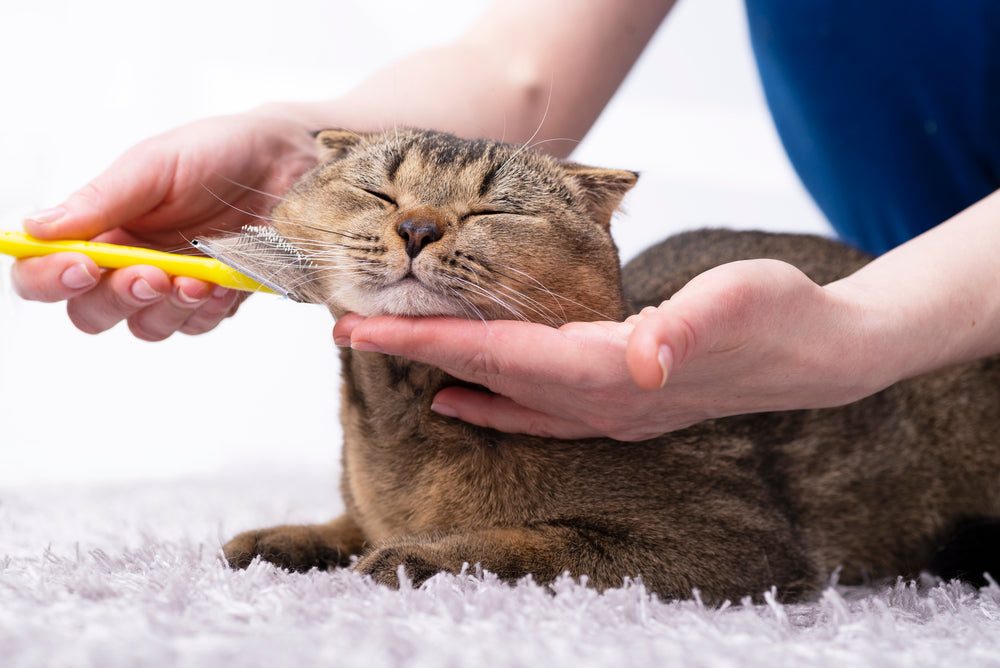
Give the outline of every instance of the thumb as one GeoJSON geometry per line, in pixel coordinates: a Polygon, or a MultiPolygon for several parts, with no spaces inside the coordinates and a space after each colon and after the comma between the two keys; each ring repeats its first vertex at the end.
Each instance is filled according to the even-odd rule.
{"type": "Polygon", "coordinates": [[[637,323],[627,342],[626,349],[626,363],[633,379],[640,388],[651,391],[663,387],[673,370],[692,355],[696,347],[695,330],[668,300],[655,309],[649,309],[637,323]]]}
{"type": "Polygon", "coordinates": [[[669,299],[658,306],[645,308],[635,320],[635,326],[629,337],[626,348],[626,362],[633,379],[641,389],[655,390],[665,386],[671,374],[692,358],[708,350],[712,342],[709,338],[718,337],[718,316],[731,312],[739,298],[739,291],[734,291],[726,268],[736,266],[731,264],[712,269],[695,277],[669,299]]]}
{"type": "Polygon", "coordinates": [[[170,190],[177,160],[152,147],[140,144],[123,155],[101,174],[69,197],[58,206],[40,211],[27,217],[23,222],[25,232],[42,239],[58,239],[62,238],[91,239],[106,231],[119,227],[148,213],[162,203],[170,190]]]}
{"type": "Polygon", "coordinates": [[[776,260],[760,259],[733,262],[721,265],[696,276],[672,297],[654,309],[645,309],[637,320],[626,349],[626,361],[635,382],[643,389],[657,389],[667,382],[668,376],[692,359],[709,351],[730,350],[743,345],[749,333],[773,330],[775,309],[783,303],[792,300],[798,291],[820,289],[792,265],[776,260]]]}

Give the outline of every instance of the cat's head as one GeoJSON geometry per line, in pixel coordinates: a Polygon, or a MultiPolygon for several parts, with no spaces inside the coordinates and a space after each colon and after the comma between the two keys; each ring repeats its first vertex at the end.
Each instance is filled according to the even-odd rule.
{"type": "Polygon", "coordinates": [[[488,140],[464,140],[435,131],[401,130],[367,134],[332,129],[317,134],[321,162],[293,186],[272,212],[272,225],[281,235],[305,254],[314,266],[304,278],[309,282],[298,293],[328,305],[337,317],[350,310],[364,315],[446,315],[480,319],[523,319],[557,326],[571,320],[617,319],[623,316],[618,256],[609,232],[611,216],[638,176],[634,172],[599,169],[561,161],[515,146],[488,140]]]}

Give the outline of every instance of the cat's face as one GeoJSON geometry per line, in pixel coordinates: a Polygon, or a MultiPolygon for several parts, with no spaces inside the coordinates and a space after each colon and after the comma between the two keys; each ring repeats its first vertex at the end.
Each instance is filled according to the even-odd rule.
{"type": "Polygon", "coordinates": [[[308,299],[326,303],[337,316],[349,311],[367,315],[445,315],[479,319],[521,319],[556,325],[573,320],[617,319],[622,317],[618,256],[608,230],[611,214],[637,178],[633,172],[596,169],[563,162],[513,146],[484,140],[468,141],[435,132],[403,130],[366,135],[331,129],[318,135],[321,164],[300,179],[272,212],[272,223],[279,233],[305,253],[317,268],[309,273],[308,299]]]}

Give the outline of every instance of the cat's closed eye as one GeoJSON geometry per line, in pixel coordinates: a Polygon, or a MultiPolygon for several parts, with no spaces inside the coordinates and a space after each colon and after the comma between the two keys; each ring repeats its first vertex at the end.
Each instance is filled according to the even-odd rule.
{"type": "Polygon", "coordinates": [[[483,210],[479,211],[473,211],[466,214],[461,218],[462,222],[474,218],[494,216],[504,216],[517,215],[506,211],[496,210],[483,210]]]}
{"type": "Polygon", "coordinates": [[[398,207],[396,201],[391,197],[380,191],[364,187],[359,187],[358,189],[394,207],[398,207]]]}

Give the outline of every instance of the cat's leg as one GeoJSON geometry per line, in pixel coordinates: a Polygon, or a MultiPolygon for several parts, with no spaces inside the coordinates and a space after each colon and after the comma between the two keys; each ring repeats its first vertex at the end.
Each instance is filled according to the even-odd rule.
{"type": "Polygon", "coordinates": [[[512,582],[530,573],[540,582],[551,581],[565,570],[565,561],[558,557],[568,538],[562,531],[547,526],[527,528],[499,528],[451,534],[435,538],[403,538],[384,542],[372,549],[360,559],[355,568],[358,572],[371,576],[377,583],[398,587],[397,569],[402,564],[408,577],[415,587],[441,571],[459,573],[465,564],[472,565],[479,564],[504,580],[512,582]]]}
{"type": "Polygon", "coordinates": [[[355,569],[372,577],[377,583],[398,587],[398,567],[402,565],[409,580],[417,586],[439,572],[459,573],[465,564],[479,565],[510,583],[530,574],[538,584],[547,584],[566,572],[575,577],[586,576],[588,584],[600,590],[621,586],[626,578],[640,577],[649,589],[667,599],[690,598],[697,589],[705,602],[720,603],[747,595],[759,597],[776,585],[780,599],[797,599],[815,592],[821,581],[807,558],[793,543],[782,541],[764,542],[751,550],[726,549],[710,554],[681,545],[645,541],[640,537],[605,529],[573,524],[549,524],[520,528],[498,528],[450,534],[442,537],[401,539],[381,544],[369,550],[358,562],[355,569]]]}
{"type": "MultiPolygon", "coordinates": [[[[456,533],[434,538],[401,539],[382,544],[372,549],[358,561],[355,570],[373,577],[376,582],[394,587],[398,586],[398,568],[402,564],[408,577],[415,587],[441,571],[459,573],[465,564],[472,566],[477,564],[510,583],[530,574],[536,583],[547,584],[566,572],[575,577],[586,576],[589,584],[601,590],[622,585],[625,577],[637,577],[645,570],[663,570],[652,555],[621,536],[604,530],[558,524],[542,524],[529,527],[508,527],[456,533]]],[[[691,584],[682,576],[676,582],[671,594],[683,597],[691,596],[691,584]]]]}
{"type": "Polygon", "coordinates": [[[351,556],[361,553],[365,545],[365,539],[360,529],[346,513],[326,524],[310,525],[290,525],[250,531],[239,534],[222,548],[228,565],[237,568],[246,568],[256,556],[285,569],[304,572],[314,568],[323,569],[349,565],[351,556]]]}

